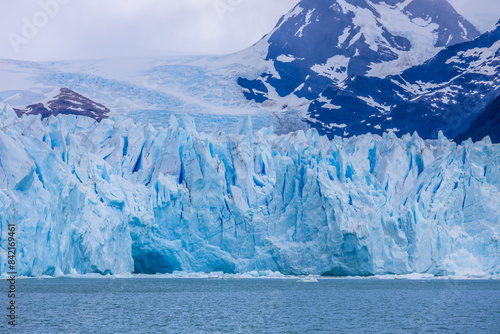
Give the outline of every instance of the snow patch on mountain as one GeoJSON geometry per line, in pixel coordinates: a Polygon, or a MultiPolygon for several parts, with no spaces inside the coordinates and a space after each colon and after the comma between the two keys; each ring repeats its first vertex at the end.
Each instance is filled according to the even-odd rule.
{"type": "Polygon", "coordinates": [[[339,84],[343,82],[347,77],[347,67],[349,63],[350,59],[342,55],[339,55],[329,58],[325,64],[318,65],[318,64],[314,65],[311,69],[318,74],[326,77],[330,79],[334,82],[339,84]]]}

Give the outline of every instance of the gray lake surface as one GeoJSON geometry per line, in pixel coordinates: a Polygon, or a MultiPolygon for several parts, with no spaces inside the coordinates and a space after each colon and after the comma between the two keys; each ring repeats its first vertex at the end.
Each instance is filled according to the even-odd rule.
{"type": "Polygon", "coordinates": [[[320,279],[316,282],[305,282],[298,279],[207,279],[173,278],[73,279],[22,279],[16,281],[17,325],[13,328],[7,324],[8,284],[6,280],[2,280],[0,285],[2,314],[0,333],[209,333],[500,333],[500,280],[434,280],[320,279]]]}

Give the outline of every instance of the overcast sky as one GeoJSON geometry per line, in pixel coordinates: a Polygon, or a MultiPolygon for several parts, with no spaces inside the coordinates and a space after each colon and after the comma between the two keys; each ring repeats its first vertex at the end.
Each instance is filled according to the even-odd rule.
{"type": "MultiPolygon", "coordinates": [[[[21,0],[0,0],[0,58],[31,60],[48,60],[167,55],[172,54],[222,54],[240,50],[253,44],[274,27],[280,17],[295,5],[299,0],[21,0]]],[[[465,16],[482,30],[486,30],[500,18],[500,0],[449,0],[461,14],[465,16]]]]}

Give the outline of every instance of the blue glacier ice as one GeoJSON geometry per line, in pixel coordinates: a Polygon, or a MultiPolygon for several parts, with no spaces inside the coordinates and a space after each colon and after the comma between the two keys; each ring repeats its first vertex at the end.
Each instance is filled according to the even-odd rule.
{"type": "Polygon", "coordinates": [[[500,145],[492,144],[488,137],[479,142],[465,141],[460,146],[441,135],[435,140],[423,140],[416,134],[399,137],[392,133],[329,139],[313,129],[278,135],[267,127],[254,131],[249,117],[240,122],[235,133],[198,131],[192,118],[185,116],[171,119],[164,127],[155,127],[116,117],[98,122],[86,117],[66,115],[44,119],[34,115],[19,117],[7,105],[0,114],[0,273],[7,273],[6,228],[9,221],[17,223],[17,272],[29,276],[96,273],[105,274],[150,273],[170,273],[174,271],[238,273],[269,270],[289,274],[361,275],[424,273],[439,275],[494,275],[500,273],[500,145]]]}

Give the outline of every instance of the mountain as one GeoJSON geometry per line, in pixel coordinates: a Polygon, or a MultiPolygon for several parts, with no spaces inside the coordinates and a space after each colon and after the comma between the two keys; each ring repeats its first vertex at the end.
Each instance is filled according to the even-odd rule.
{"type": "Polygon", "coordinates": [[[246,98],[262,101],[273,96],[273,89],[281,97],[292,94],[310,99],[315,98],[329,86],[343,87],[346,79],[359,75],[382,77],[400,72],[412,66],[419,64],[433,56],[442,48],[473,39],[480,34],[475,27],[455,11],[446,0],[392,0],[388,1],[376,0],[301,0],[296,7],[283,17],[272,32],[252,48],[267,50],[265,58],[270,64],[271,69],[256,79],[248,78],[240,78],[239,83],[245,90],[246,98]]]}
{"type": "Polygon", "coordinates": [[[331,135],[348,135],[366,133],[380,133],[392,129],[402,134],[416,131],[424,138],[437,138],[438,131],[443,131],[446,136],[453,138],[465,131],[480,112],[500,94],[500,23],[494,28],[473,40],[452,46],[443,50],[422,65],[414,66],[400,74],[381,78],[359,76],[348,79],[344,82],[346,88],[330,87],[311,103],[308,113],[308,121],[324,133],[331,135]]]}
{"type": "Polygon", "coordinates": [[[282,19],[274,31],[260,42],[259,48],[267,48],[266,60],[270,63],[270,70],[256,79],[240,78],[238,82],[247,98],[262,103],[269,99],[286,104],[288,94],[296,95],[309,103],[304,119],[322,134],[347,136],[396,130],[400,134],[417,132],[424,138],[436,138],[440,130],[451,139],[464,132],[485,106],[499,95],[499,64],[500,30],[498,25],[480,36],[476,29],[454,10],[446,0],[382,1],[351,0],[311,1],[304,0],[282,19]]]}
{"type": "Polygon", "coordinates": [[[23,114],[33,115],[40,114],[44,118],[51,116],[56,116],[60,114],[68,114],[86,116],[93,118],[98,121],[108,117],[110,110],[101,104],[95,102],[67,88],[61,88],[55,96],[47,98],[42,102],[35,103],[28,106],[24,109],[15,109],[16,113],[20,116],[23,114]]]}
{"type": "MultiPolygon", "coordinates": [[[[270,129],[253,130],[249,120],[240,123],[236,134],[198,132],[192,119],[187,116],[172,119],[163,129],[126,120],[108,119],[98,122],[88,117],[64,115],[42,119],[34,115],[18,116],[7,106],[0,115],[0,231],[4,234],[8,222],[14,222],[22,236],[17,240],[16,269],[19,275],[31,276],[93,273],[108,274],[191,272],[222,272],[235,273],[278,271],[284,274],[361,275],[423,273],[439,275],[500,275],[500,254],[498,212],[500,205],[500,146],[487,141],[457,145],[440,134],[438,140],[422,140],[418,135],[397,137],[393,134],[367,135],[329,140],[313,129],[276,136],[270,129]]],[[[8,272],[7,249],[0,246],[0,275],[8,272]]]]}
{"type": "Polygon", "coordinates": [[[470,138],[474,141],[482,140],[485,136],[489,136],[493,143],[500,143],[500,97],[497,97],[493,102],[489,104],[486,108],[471,124],[468,130],[455,138],[455,142],[461,142],[470,138]]]}

